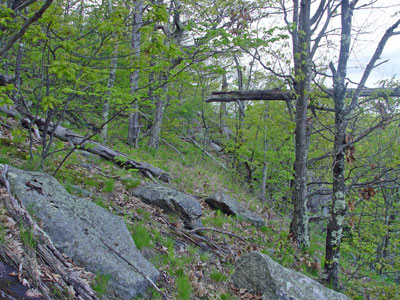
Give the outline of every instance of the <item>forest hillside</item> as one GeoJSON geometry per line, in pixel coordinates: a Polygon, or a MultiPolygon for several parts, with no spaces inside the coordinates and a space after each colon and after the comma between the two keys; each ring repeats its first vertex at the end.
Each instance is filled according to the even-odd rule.
{"type": "Polygon", "coordinates": [[[247,1],[136,0],[132,1],[9,0],[0,2],[0,134],[1,196],[0,257],[27,287],[31,296],[46,299],[109,299],[122,299],[268,299],[270,291],[278,299],[306,299],[300,286],[296,295],[284,292],[274,274],[282,273],[315,287],[329,299],[345,299],[341,292],[351,299],[400,299],[399,144],[399,81],[395,75],[370,83],[380,66],[391,63],[385,51],[399,35],[399,6],[385,0],[247,1]],[[100,240],[106,249],[83,258],[76,253],[85,242],[71,246],[68,234],[75,232],[89,241],[100,240]],[[126,286],[135,286],[135,291],[122,288],[107,271],[119,266],[112,259],[125,261],[126,272],[139,281],[126,281],[126,286]],[[276,287],[271,291],[252,268],[265,264],[276,287]],[[47,223],[44,197],[49,194],[50,210],[59,209],[54,223],[47,223]],[[63,219],[62,208],[86,216],[78,219],[63,219]],[[97,269],[89,263],[101,259],[104,269],[97,269]],[[125,252],[141,260],[136,264],[125,258],[125,252]],[[356,60],[360,75],[354,80],[352,71],[356,60]],[[262,282],[251,286],[251,274],[262,282]],[[360,22],[367,10],[370,23],[360,22]],[[87,229],[83,219],[100,230],[87,229]],[[54,231],[64,221],[61,232],[54,231]]]}

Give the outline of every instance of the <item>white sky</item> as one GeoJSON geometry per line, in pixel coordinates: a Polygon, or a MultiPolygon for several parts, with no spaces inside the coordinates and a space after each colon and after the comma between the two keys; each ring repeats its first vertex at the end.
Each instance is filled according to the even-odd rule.
{"type": "MultiPolygon", "coordinates": [[[[373,6],[373,8],[355,11],[353,21],[353,29],[359,29],[366,33],[358,35],[354,41],[354,47],[349,62],[348,76],[351,80],[356,81],[360,79],[364,68],[373,54],[375,49],[386,29],[392,25],[400,16],[400,1],[388,0],[378,0],[373,6]],[[397,11],[397,16],[395,15],[397,11]]],[[[400,35],[395,35],[390,38],[383,51],[380,62],[389,59],[389,61],[373,70],[366,85],[370,87],[376,86],[377,81],[390,78],[394,76],[400,80],[400,35]]],[[[360,1],[361,4],[369,1],[360,1]]]]}

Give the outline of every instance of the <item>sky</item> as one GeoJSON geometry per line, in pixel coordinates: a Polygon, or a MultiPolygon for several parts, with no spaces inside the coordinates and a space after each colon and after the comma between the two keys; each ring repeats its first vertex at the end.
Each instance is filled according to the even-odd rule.
{"type": "MultiPolygon", "coordinates": [[[[349,61],[348,77],[353,81],[357,81],[361,78],[363,70],[373,54],[380,40],[387,28],[394,24],[395,20],[400,18],[400,0],[377,0],[372,9],[364,9],[355,11],[353,21],[354,28],[359,30],[364,33],[355,36],[355,40],[353,46],[353,51],[349,61]]],[[[367,87],[376,87],[379,80],[390,78],[394,76],[400,81],[400,35],[395,35],[390,38],[383,51],[380,61],[389,60],[389,61],[374,69],[367,83],[367,87]]],[[[366,3],[367,1],[359,1],[366,3]]]]}

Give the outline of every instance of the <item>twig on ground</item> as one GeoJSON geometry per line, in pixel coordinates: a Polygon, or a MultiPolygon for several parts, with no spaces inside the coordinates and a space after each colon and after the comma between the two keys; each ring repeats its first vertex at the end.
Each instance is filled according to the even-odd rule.
{"type": "Polygon", "coordinates": [[[221,230],[216,228],[200,227],[201,228],[196,228],[189,230],[185,230],[186,232],[193,233],[201,231],[212,231],[217,232],[231,236],[236,238],[246,243],[246,239],[245,239],[242,237],[233,233],[221,230]]]}
{"type": "Polygon", "coordinates": [[[185,160],[185,159],[181,152],[175,147],[171,144],[167,142],[164,138],[161,138],[161,139],[165,144],[171,148],[181,157],[184,162],[185,160]]]}
{"type": "Polygon", "coordinates": [[[138,273],[150,283],[160,294],[164,300],[169,300],[169,299],[166,294],[162,291],[160,289],[154,282],[152,279],[145,274],[132,263],[124,257],[117,251],[112,247],[107,244],[101,237],[99,237],[100,239],[103,243],[109,250],[113,252],[124,261],[129,265],[138,273]]]}

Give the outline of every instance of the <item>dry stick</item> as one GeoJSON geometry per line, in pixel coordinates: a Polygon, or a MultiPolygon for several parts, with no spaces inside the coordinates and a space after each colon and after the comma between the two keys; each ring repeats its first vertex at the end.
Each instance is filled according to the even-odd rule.
{"type": "Polygon", "coordinates": [[[185,232],[192,233],[198,232],[201,231],[212,231],[217,232],[231,236],[237,238],[245,243],[246,243],[246,239],[245,239],[242,237],[233,233],[225,231],[215,228],[202,227],[200,228],[196,228],[189,230],[185,230],[185,232]]]}
{"type": "MultiPolygon", "coordinates": [[[[201,236],[197,235],[195,235],[196,238],[201,240],[207,244],[210,249],[214,250],[214,252],[217,256],[221,258],[221,256],[216,250],[217,250],[224,253],[230,252],[229,251],[217,245],[211,241],[201,236]],[[215,251],[214,249],[212,248],[215,248],[215,251]]],[[[193,241],[193,237],[192,239],[188,234],[190,234],[190,232],[181,230],[177,230],[173,229],[174,231],[175,232],[180,234],[192,241],[193,241]]],[[[196,244],[198,244],[197,242],[196,244]]]]}
{"type": "Polygon", "coordinates": [[[22,219],[33,229],[35,234],[39,237],[43,244],[38,244],[38,248],[39,252],[51,267],[54,270],[61,275],[65,282],[73,286],[79,296],[85,300],[97,300],[96,294],[89,285],[84,282],[76,273],[74,270],[70,270],[70,265],[65,259],[61,253],[57,250],[49,237],[38,225],[32,218],[25,208],[24,205],[12,196],[8,179],[7,180],[8,165],[5,165],[1,175],[1,178],[9,194],[10,203],[11,209],[13,209],[16,215],[22,219]]]}
{"type": "Polygon", "coordinates": [[[181,157],[184,162],[185,160],[185,159],[181,152],[175,147],[169,143],[163,138],[161,138],[162,141],[171,148],[181,157]]]}
{"type": "Polygon", "coordinates": [[[221,162],[211,154],[200,146],[193,138],[186,136],[181,137],[181,139],[185,141],[189,141],[197,148],[203,151],[207,156],[213,160],[221,167],[225,170],[228,171],[228,168],[221,162]]]}
{"type": "Polygon", "coordinates": [[[0,295],[1,299],[8,300],[17,300],[17,299],[11,296],[0,290],[0,295]]]}
{"type": "Polygon", "coordinates": [[[12,127],[4,123],[0,122],[0,126],[2,126],[6,128],[7,129],[12,129],[12,127]]]}
{"type": "Polygon", "coordinates": [[[170,300],[169,299],[164,292],[161,291],[151,278],[145,274],[133,264],[128,260],[124,257],[117,251],[106,243],[101,237],[99,237],[100,239],[107,248],[114,253],[129,265],[138,273],[144,278],[159,292],[163,299],[168,300],[170,300]]]}

